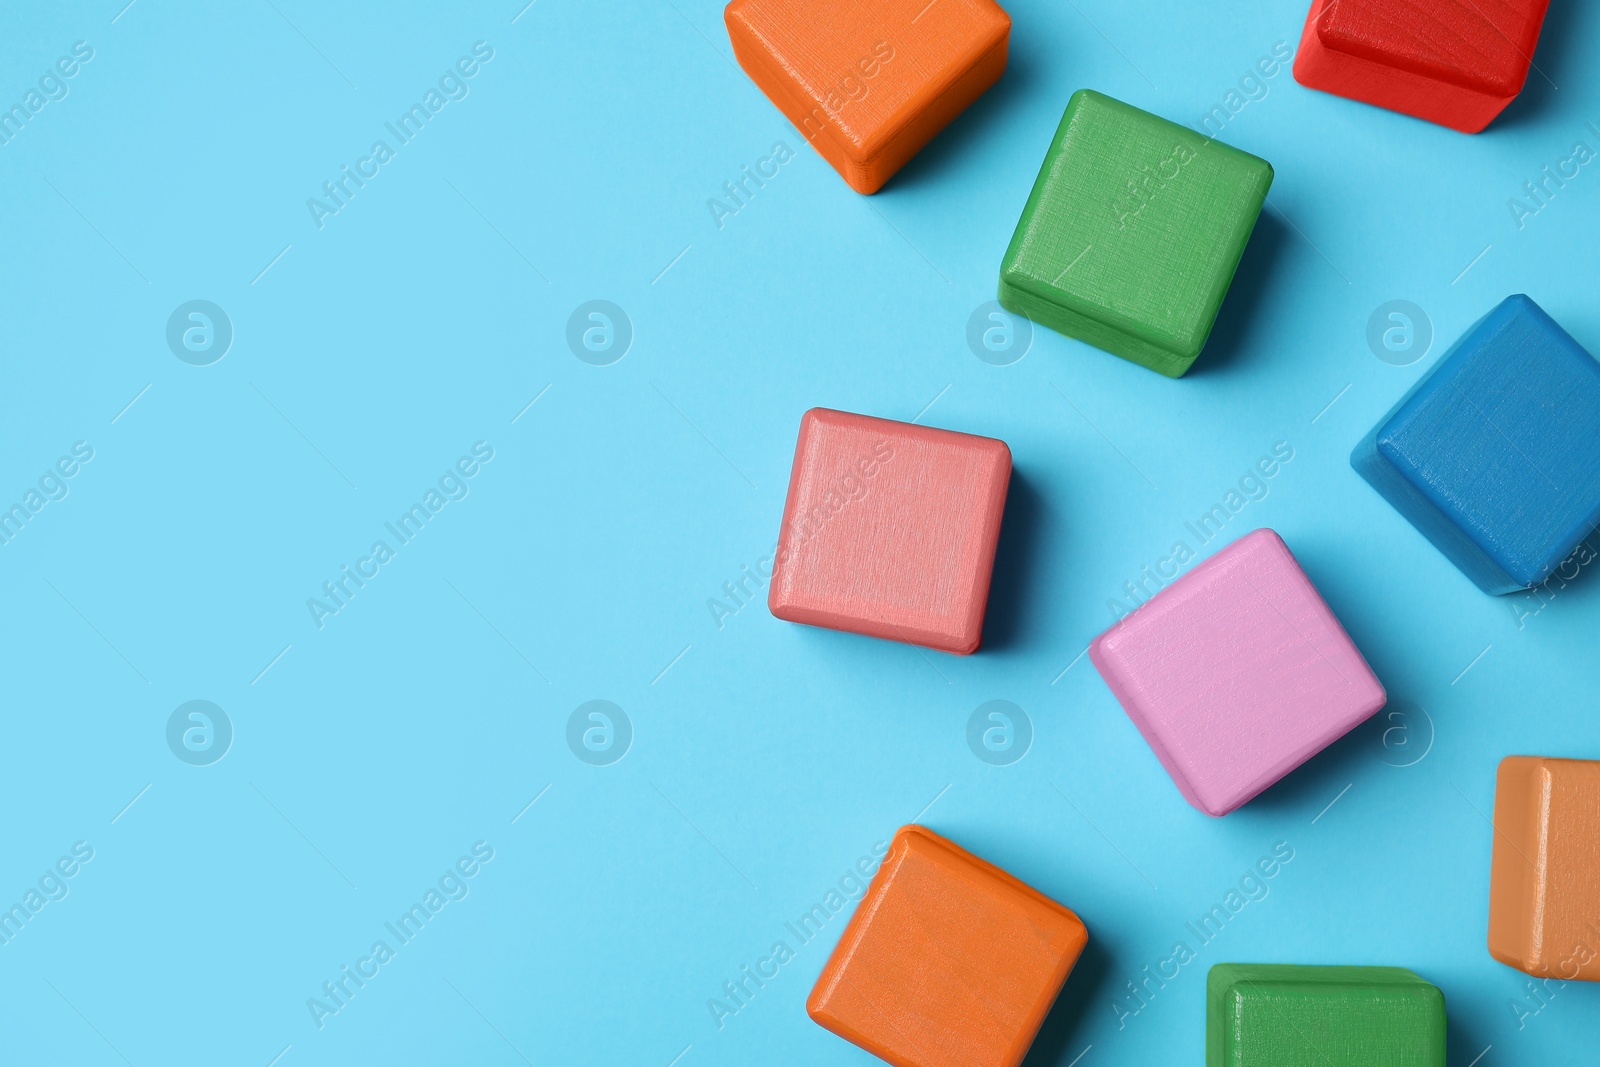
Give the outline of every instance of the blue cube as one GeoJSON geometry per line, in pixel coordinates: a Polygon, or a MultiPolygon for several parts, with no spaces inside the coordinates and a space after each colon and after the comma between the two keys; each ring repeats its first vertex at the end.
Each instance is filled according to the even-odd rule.
{"type": "Polygon", "coordinates": [[[1541,584],[1600,522],[1600,365],[1530,298],[1514,294],[1474,325],[1353,451],[1351,464],[1382,496],[1485,592],[1502,595],[1541,584]]]}

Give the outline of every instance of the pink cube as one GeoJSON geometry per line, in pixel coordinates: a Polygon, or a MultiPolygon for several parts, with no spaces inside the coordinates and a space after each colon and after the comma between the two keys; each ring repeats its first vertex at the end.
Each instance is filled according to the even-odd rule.
{"type": "Polygon", "coordinates": [[[978,649],[1011,466],[1010,449],[1000,440],[818,408],[803,415],[779,541],[777,563],[769,593],[769,609],[777,618],[966,654],[978,649]]]}
{"type": "Polygon", "coordinates": [[[1091,660],[1188,801],[1209,815],[1222,816],[1242,806],[1384,706],[1385,690],[1280,537],[1270,529],[1258,529],[1221,550],[1097,638],[1090,647],[1091,660]]]}

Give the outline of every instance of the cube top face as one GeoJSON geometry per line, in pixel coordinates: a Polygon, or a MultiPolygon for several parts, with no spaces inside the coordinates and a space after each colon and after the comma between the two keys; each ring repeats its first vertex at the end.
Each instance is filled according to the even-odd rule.
{"type": "Polygon", "coordinates": [[[1446,1021],[1444,998],[1438,989],[1405,968],[1365,967],[1219,964],[1208,975],[1207,1067],[1445,1067],[1446,1021]]]}
{"type": "Polygon", "coordinates": [[[807,1011],[817,1023],[898,1067],[1015,1067],[1020,1063],[1063,983],[1087,942],[1087,931],[1076,915],[1023,883],[925,828],[910,825],[899,830],[885,859],[807,1001],[807,1011]]]}
{"type": "Polygon", "coordinates": [[[1222,816],[1243,805],[1384,706],[1385,690],[1279,536],[1265,528],[1242,537],[1166,588],[1091,643],[1091,660],[1189,802],[1209,815],[1222,816]]]}
{"type": "MultiPolygon", "coordinates": [[[[1010,17],[992,0],[879,0],[734,0],[725,9],[725,22],[740,63],[766,94],[810,140],[834,163],[830,148],[850,164],[863,165],[891,149],[896,139],[910,131],[918,142],[902,153],[906,158],[1000,75],[1010,31],[1010,17]],[[976,73],[982,84],[967,87],[963,80],[976,73]],[[933,116],[931,129],[918,129],[933,116]]],[[[889,176],[841,170],[859,191],[872,192],[889,176]]]]}
{"type": "Polygon", "coordinates": [[[1433,80],[1500,97],[1514,97],[1524,85],[1537,44],[1549,0],[1410,0],[1402,5],[1389,0],[1340,0],[1325,4],[1316,22],[1317,35],[1325,47],[1433,80]]]}
{"type": "Polygon", "coordinates": [[[1600,761],[1515,756],[1501,762],[1497,782],[1490,904],[1489,951],[1497,960],[1536,976],[1600,982],[1600,761]]]}
{"type": "Polygon", "coordinates": [[[1543,581],[1600,522],[1600,365],[1530,299],[1520,295],[1508,298],[1470,329],[1376,431],[1376,454],[1509,579],[1506,586],[1523,589],[1543,581]]]}
{"type": "Polygon", "coordinates": [[[1002,265],[1001,290],[1018,293],[1019,310],[1055,328],[1174,377],[1184,373],[1203,349],[1274,176],[1268,162],[1099,93],[1082,89],[1073,95],[1047,154],[1002,265]],[[1067,319],[1088,320],[1078,327],[1052,322],[1051,308],[1067,319]]]}
{"type": "Polygon", "coordinates": [[[778,560],[769,590],[769,608],[778,618],[966,654],[978,649],[1011,467],[1011,453],[1003,441],[826,409],[813,409],[803,416],[778,547],[778,560]]]}

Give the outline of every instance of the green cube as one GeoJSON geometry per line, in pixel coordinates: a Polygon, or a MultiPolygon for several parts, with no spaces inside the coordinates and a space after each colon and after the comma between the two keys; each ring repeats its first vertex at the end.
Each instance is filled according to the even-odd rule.
{"type": "Polygon", "coordinates": [[[1096,92],[1081,89],[1072,96],[1002,263],[998,300],[1004,307],[1061,332],[1172,377],[1184,375],[1204,346],[1271,184],[1274,170],[1266,161],[1096,92]]]}
{"type": "Polygon", "coordinates": [[[1218,964],[1208,973],[1206,1067],[1445,1067],[1446,1018],[1441,990],[1404,968],[1373,967],[1218,964]]]}

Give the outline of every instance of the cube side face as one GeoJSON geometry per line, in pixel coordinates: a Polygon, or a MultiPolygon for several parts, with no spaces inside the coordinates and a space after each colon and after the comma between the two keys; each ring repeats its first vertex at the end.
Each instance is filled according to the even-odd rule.
{"type": "Polygon", "coordinates": [[[1205,345],[1272,181],[1269,163],[1178,125],[1089,90],[1079,90],[1070,100],[1003,260],[1001,275],[1002,302],[1041,304],[1056,311],[1029,315],[1070,335],[1174,377],[1186,371],[1205,345]]]}
{"type": "Polygon", "coordinates": [[[1528,588],[1546,579],[1600,520],[1600,365],[1529,298],[1513,295],[1473,326],[1378,427],[1356,466],[1398,508],[1487,591],[1502,593],[1528,588]]]}
{"type": "Polygon", "coordinates": [[[1443,996],[1437,988],[1402,968],[1224,964],[1214,967],[1208,979],[1207,1067],[1372,1067],[1445,1067],[1446,1018],[1443,996]]]}
{"type": "Polygon", "coordinates": [[[1600,981],[1600,824],[1600,761],[1511,757],[1501,763],[1497,784],[1491,890],[1489,948],[1494,958],[1533,975],[1568,980],[1600,981]]]}
{"type": "Polygon", "coordinates": [[[1542,830],[1546,813],[1544,799],[1542,761],[1529,757],[1506,757],[1498,768],[1494,811],[1488,946],[1491,956],[1501,962],[1525,971],[1536,964],[1538,938],[1534,918],[1546,872],[1540,863],[1542,830]]]}
{"type": "Polygon", "coordinates": [[[1090,649],[1092,661],[1190,803],[1213,816],[1226,815],[1249,801],[1384,706],[1385,690],[1281,539],[1265,528],[1246,535],[1208,559],[1096,639],[1090,649]]]}
{"type": "Polygon", "coordinates": [[[1011,469],[1010,450],[998,440],[824,409],[813,409],[803,417],[778,546],[778,561],[769,590],[769,608],[778,618],[965,654],[978,649],[1011,469]]]}
{"type": "Polygon", "coordinates": [[[1087,940],[1087,932],[1075,914],[1002,871],[923,827],[902,828],[807,1001],[807,1011],[817,1023],[898,1067],[1017,1067],[1087,940]]]}
{"type": "Polygon", "coordinates": [[[1005,308],[1058,332],[1172,378],[1181,378],[1191,367],[1199,354],[1176,354],[1135,335],[1036,296],[1029,290],[1012,284],[1003,266],[997,301],[1005,308]]]}
{"type": "Polygon", "coordinates": [[[858,192],[873,193],[945,125],[992,84],[1004,70],[1011,20],[993,0],[949,0],[930,12],[912,0],[884,0],[867,6],[842,0],[733,0],[724,13],[736,57],[751,79],[858,192]]]}

